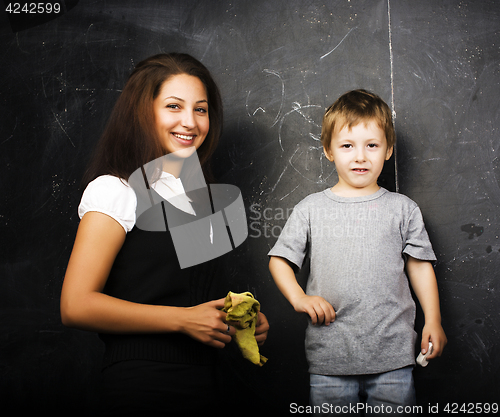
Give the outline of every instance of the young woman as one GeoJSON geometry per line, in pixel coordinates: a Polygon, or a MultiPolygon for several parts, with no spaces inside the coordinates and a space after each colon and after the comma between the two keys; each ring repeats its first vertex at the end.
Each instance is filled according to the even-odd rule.
{"type": "MultiPolygon", "coordinates": [[[[130,76],[115,106],[84,180],[85,189],[79,208],[80,223],[64,281],[61,296],[61,318],[66,326],[98,332],[105,344],[105,352],[101,388],[103,411],[120,415],[184,414],[209,409],[214,399],[214,348],[224,348],[236,330],[225,322],[226,314],[221,311],[225,299],[210,300],[210,284],[216,274],[217,261],[207,262],[188,268],[180,269],[170,232],[147,231],[135,226],[137,196],[128,180],[133,172],[164,155],[178,155],[155,172],[153,188],[168,202],[169,197],[185,194],[179,177],[184,165],[184,154],[189,155],[195,149],[207,181],[211,180],[209,160],[216,147],[222,126],[222,105],[219,91],[208,70],[197,60],[186,54],[160,54],[140,62],[130,76]]],[[[195,196],[170,209],[196,215],[198,210],[195,196]]],[[[260,314],[256,331],[257,343],[265,342],[269,325],[264,315],[260,314]]],[[[152,208],[161,211],[161,204],[152,208]]]]}

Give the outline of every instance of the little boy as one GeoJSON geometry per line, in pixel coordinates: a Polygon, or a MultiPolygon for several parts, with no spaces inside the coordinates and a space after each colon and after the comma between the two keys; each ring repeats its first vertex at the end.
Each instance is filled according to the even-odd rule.
{"type": "Polygon", "coordinates": [[[421,351],[426,354],[431,341],[434,349],[427,359],[439,357],[447,341],[441,322],[437,283],[431,262],[436,260],[418,206],[410,199],[400,194],[390,192],[378,186],[377,181],[384,164],[392,155],[395,137],[390,109],[380,97],[364,90],[355,90],[342,95],[326,112],[323,119],[321,139],[326,157],[335,164],[339,181],[333,188],[310,195],[296,205],[277,242],[270,252],[270,271],[278,287],[297,312],[307,313],[311,320],[306,332],[306,354],[309,365],[311,405],[317,410],[352,412],[344,406],[355,406],[359,412],[362,403],[369,409],[396,413],[402,410],[399,406],[413,405],[415,401],[412,372],[415,361],[416,334],[414,330],[415,308],[408,283],[408,278],[425,314],[425,325],[422,332],[421,351]],[[310,273],[305,294],[295,279],[295,269],[301,267],[307,253],[310,257],[310,273]]]}

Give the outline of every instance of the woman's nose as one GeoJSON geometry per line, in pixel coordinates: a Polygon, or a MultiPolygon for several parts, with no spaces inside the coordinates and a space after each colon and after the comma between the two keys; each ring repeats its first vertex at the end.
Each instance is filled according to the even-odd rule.
{"type": "Polygon", "coordinates": [[[183,127],[189,128],[193,128],[197,125],[196,124],[193,112],[185,110],[187,111],[183,112],[182,123],[183,127]]]}

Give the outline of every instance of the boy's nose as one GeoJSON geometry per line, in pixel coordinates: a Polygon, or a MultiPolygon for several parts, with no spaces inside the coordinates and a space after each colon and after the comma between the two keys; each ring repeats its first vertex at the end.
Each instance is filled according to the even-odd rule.
{"type": "Polygon", "coordinates": [[[356,162],[361,162],[365,161],[365,153],[363,148],[358,148],[356,155],[356,159],[355,157],[356,162]]]}

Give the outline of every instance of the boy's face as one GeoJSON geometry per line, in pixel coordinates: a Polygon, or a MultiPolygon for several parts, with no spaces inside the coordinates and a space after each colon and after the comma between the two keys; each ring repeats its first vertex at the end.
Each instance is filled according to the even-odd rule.
{"type": "Polygon", "coordinates": [[[326,157],[335,164],[339,179],[338,183],[332,190],[339,195],[348,196],[359,196],[372,194],[379,190],[377,180],[382,170],[385,161],[391,157],[393,149],[388,149],[386,137],[384,132],[374,120],[354,126],[349,130],[347,126],[338,131],[333,132],[329,148],[324,150],[326,157]]]}

